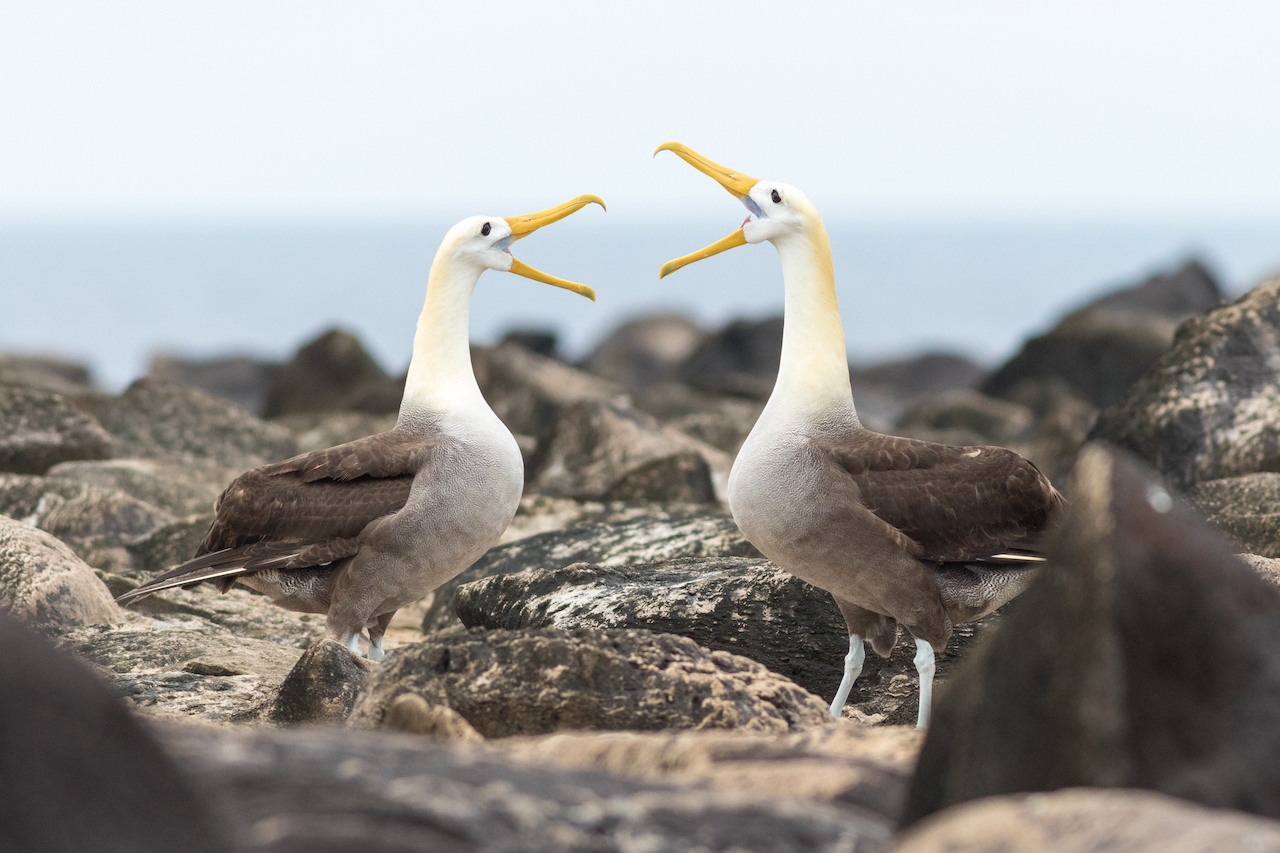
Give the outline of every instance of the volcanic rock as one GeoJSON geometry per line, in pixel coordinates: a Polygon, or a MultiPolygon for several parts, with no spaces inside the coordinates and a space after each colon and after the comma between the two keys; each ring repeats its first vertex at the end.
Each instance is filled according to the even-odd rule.
{"type": "Polygon", "coordinates": [[[273,373],[262,415],[268,418],[300,412],[361,411],[376,414],[389,414],[398,411],[403,393],[403,381],[388,377],[354,334],[340,329],[331,329],[303,345],[291,359],[273,373]]]}
{"type": "Polygon", "coordinates": [[[1257,473],[1202,482],[1191,488],[1189,498],[1211,524],[1229,536],[1244,551],[1265,557],[1280,558],[1280,473],[1257,473]]]}
{"type": "Polygon", "coordinates": [[[77,557],[69,547],[44,531],[4,516],[0,516],[0,608],[36,630],[49,631],[76,626],[118,621],[122,615],[105,586],[94,574],[92,569],[77,557]]]}
{"type": "Polygon", "coordinates": [[[161,353],[151,357],[148,368],[148,375],[158,380],[192,386],[229,401],[260,418],[266,411],[268,396],[275,376],[281,367],[277,364],[246,356],[235,356],[206,359],[190,359],[175,355],[161,353]]]}
{"type": "Polygon", "coordinates": [[[82,363],[57,357],[5,354],[0,354],[0,385],[15,386],[50,392],[70,398],[95,394],[90,372],[82,363]]]}
{"type": "Polygon", "coordinates": [[[1136,453],[1183,491],[1202,481],[1280,469],[1280,281],[1279,277],[1263,284],[1233,303],[1187,321],[1179,329],[1172,348],[1135,383],[1121,402],[1102,412],[1089,438],[1106,440],[1136,453]]]}
{"type": "Polygon", "coordinates": [[[1148,788],[1216,807],[1228,807],[1270,816],[1280,815],[1280,733],[1271,710],[1280,702],[1280,591],[1234,554],[1228,544],[1125,454],[1093,445],[1083,452],[1073,479],[1072,504],[1050,543],[1048,567],[1018,601],[994,639],[974,652],[939,695],[912,786],[905,821],[909,824],[945,807],[983,796],[1081,786],[1148,788]]]}
{"type": "Polygon", "coordinates": [[[472,346],[471,351],[474,373],[483,395],[492,409],[513,433],[538,436],[564,407],[580,401],[608,401],[622,394],[624,390],[620,386],[552,359],[540,356],[518,345],[510,344],[498,347],[472,346]]]}
{"type": "Polygon", "coordinates": [[[268,719],[274,722],[290,723],[305,722],[341,722],[348,716],[372,665],[367,659],[355,656],[343,645],[332,639],[324,638],[311,645],[297,661],[282,683],[268,713],[268,719]]]}
{"type": "Polygon", "coordinates": [[[45,390],[0,384],[0,423],[4,423],[4,430],[0,437],[0,471],[30,474],[42,474],[58,462],[78,459],[103,459],[111,455],[112,446],[111,437],[95,419],[81,411],[61,395],[45,390]]]}
{"type": "Polygon", "coordinates": [[[823,701],[751,660],[721,651],[712,652],[685,638],[645,631],[580,629],[572,631],[492,631],[436,638],[392,651],[366,684],[349,719],[352,726],[369,728],[381,725],[392,701],[408,692],[454,709],[485,737],[546,733],[564,729],[599,729],[742,728],[758,732],[785,732],[827,722],[823,701]]]}
{"type": "Polygon", "coordinates": [[[54,479],[84,483],[101,488],[120,492],[179,517],[212,511],[214,503],[223,490],[242,471],[213,464],[181,463],[157,459],[114,459],[102,461],[66,462],[53,467],[46,476],[54,479]]]}
{"type": "Polygon", "coordinates": [[[680,314],[658,314],[640,317],[621,324],[601,340],[582,363],[584,369],[634,391],[658,381],[674,379],[679,365],[692,355],[706,334],[695,324],[680,314]]]}
{"type": "Polygon", "coordinates": [[[705,338],[695,351],[681,364],[677,376],[679,380],[709,392],[749,397],[762,400],[768,397],[778,370],[782,347],[783,317],[777,316],[758,321],[737,320],[705,338]]]}

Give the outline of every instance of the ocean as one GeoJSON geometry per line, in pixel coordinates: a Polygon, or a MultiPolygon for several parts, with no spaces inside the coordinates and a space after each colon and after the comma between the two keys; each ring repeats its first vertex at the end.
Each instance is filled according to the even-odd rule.
{"type": "MultiPolygon", "coordinates": [[[[389,372],[405,368],[432,256],[449,223],[397,222],[348,224],[0,225],[0,352],[57,354],[85,360],[102,387],[119,389],[144,372],[150,355],[159,351],[199,358],[242,353],[280,360],[315,334],[337,324],[358,334],[389,372]]],[[[874,222],[836,218],[826,221],[832,239],[842,317],[852,358],[866,362],[931,350],[953,351],[993,365],[1014,352],[1025,337],[1048,328],[1058,315],[1098,294],[1197,257],[1207,264],[1229,295],[1239,294],[1280,268],[1280,221],[1026,222],[874,222]]],[[[782,283],[776,255],[770,246],[746,246],[690,266],[659,282],[656,271],[664,261],[700,248],[736,228],[736,219],[665,222],[609,214],[593,219],[579,216],[538,232],[514,247],[516,256],[540,269],[596,288],[598,303],[512,275],[490,272],[481,279],[472,307],[472,339],[490,343],[512,328],[555,330],[568,357],[579,357],[620,321],[646,313],[675,310],[710,328],[736,317],[760,318],[781,311],[782,283]]]]}

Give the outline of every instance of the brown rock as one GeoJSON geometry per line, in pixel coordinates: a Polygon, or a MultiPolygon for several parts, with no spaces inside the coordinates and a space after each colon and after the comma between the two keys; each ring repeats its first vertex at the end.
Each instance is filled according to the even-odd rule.
{"type": "Polygon", "coordinates": [[[405,693],[398,696],[389,706],[382,727],[388,730],[423,736],[434,741],[480,742],[484,739],[461,715],[447,706],[431,704],[416,694],[405,693]]]}
{"type": "Polygon", "coordinates": [[[275,722],[291,723],[306,722],[339,722],[347,718],[373,664],[365,658],[355,656],[339,642],[327,638],[316,642],[306,650],[283,681],[268,713],[268,718],[275,722]]]}

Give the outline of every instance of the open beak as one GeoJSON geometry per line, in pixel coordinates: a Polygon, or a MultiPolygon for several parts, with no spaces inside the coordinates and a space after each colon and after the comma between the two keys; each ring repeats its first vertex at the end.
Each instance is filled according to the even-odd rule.
{"type": "MultiPolygon", "coordinates": [[[[505,218],[512,231],[510,241],[515,242],[542,227],[564,218],[591,203],[596,203],[605,208],[604,202],[598,197],[593,195],[582,195],[558,206],[534,213],[518,216],[505,218]]],[[[541,282],[570,290],[595,301],[595,292],[589,286],[568,281],[537,270],[514,257],[509,272],[541,282]]]]}
{"type": "MultiPolygon", "coordinates": [[[[659,146],[654,153],[669,149],[700,171],[711,177],[737,198],[742,199],[759,180],[720,165],[708,159],[679,143],[668,142],[659,146]]],[[[671,261],[663,265],[660,271],[660,279],[684,266],[747,243],[740,227],[728,236],[698,251],[671,261]]]]}

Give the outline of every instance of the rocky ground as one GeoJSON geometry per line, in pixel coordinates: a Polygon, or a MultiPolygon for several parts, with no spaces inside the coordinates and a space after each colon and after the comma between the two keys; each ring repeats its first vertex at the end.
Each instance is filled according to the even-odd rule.
{"type": "Polygon", "coordinates": [[[1021,597],[977,624],[960,626],[939,662],[934,724],[926,737],[913,729],[918,689],[909,641],[884,659],[872,654],[840,721],[827,717],[848,639],[832,599],[774,566],[741,537],[723,502],[730,463],[767,398],[781,345],[780,318],[705,331],[677,316],[642,317],[615,330],[579,365],[556,359],[554,338],[526,332],[472,351],[478,382],[526,455],[526,496],[502,544],[393,622],[386,661],[374,665],[323,639],[323,617],[282,612],[246,589],[166,591],[124,613],[111,599],[190,555],[208,527],[216,494],[245,468],[390,428],[404,378],[387,375],[351,334],[331,330],[286,362],[162,360],[119,396],[94,389],[84,368],[52,359],[0,356],[0,631],[11,653],[0,661],[0,835],[18,849],[309,851],[1134,850],[1280,849],[1280,559],[1280,279],[1227,306],[1204,268],[1192,263],[1074,310],[995,372],[946,354],[850,369],[859,412],[873,428],[956,444],[1001,444],[1032,458],[1073,500],[1041,578],[1021,597]]]}

